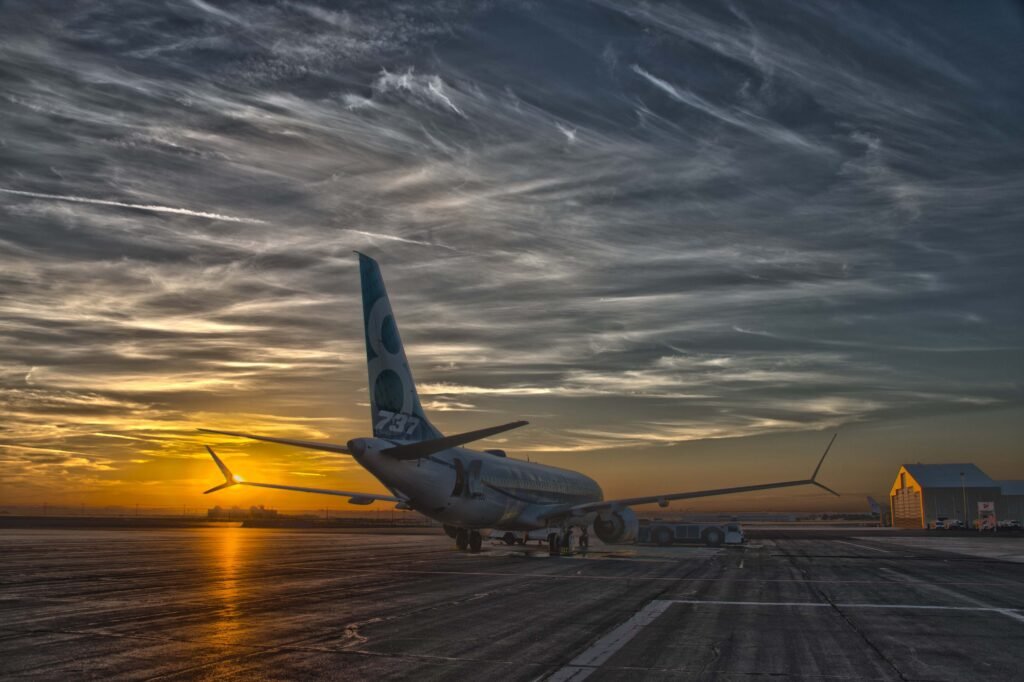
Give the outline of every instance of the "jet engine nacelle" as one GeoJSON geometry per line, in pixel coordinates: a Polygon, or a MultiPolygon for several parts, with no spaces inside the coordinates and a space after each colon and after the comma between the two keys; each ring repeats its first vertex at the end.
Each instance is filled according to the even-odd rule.
{"type": "Polygon", "coordinates": [[[620,510],[603,512],[593,521],[594,534],[603,542],[609,544],[616,544],[627,543],[635,541],[638,535],[639,522],[634,512],[629,507],[620,510]]]}

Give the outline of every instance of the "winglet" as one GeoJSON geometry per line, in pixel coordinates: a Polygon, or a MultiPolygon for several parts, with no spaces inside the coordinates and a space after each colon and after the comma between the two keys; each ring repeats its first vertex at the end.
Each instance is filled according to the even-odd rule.
{"type": "Polygon", "coordinates": [[[821,457],[809,481],[810,483],[831,493],[836,496],[840,496],[839,493],[816,481],[816,478],[825,459],[838,435],[838,433],[834,433],[832,438],[821,457]]]}
{"type": "Polygon", "coordinates": [[[225,479],[225,483],[219,485],[204,492],[204,494],[207,494],[236,485],[238,480],[223,462],[215,453],[210,446],[205,446],[217,466],[221,472],[225,479]]]}
{"type": "Polygon", "coordinates": [[[811,481],[812,484],[838,497],[841,496],[839,493],[816,481],[811,481]]]}

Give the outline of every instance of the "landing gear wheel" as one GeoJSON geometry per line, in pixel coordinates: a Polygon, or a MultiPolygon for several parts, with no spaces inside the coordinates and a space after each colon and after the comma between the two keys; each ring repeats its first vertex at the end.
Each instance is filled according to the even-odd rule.
{"type": "Polygon", "coordinates": [[[468,530],[461,528],[457,530],[455,538],[457,548],[461,551],[466,550],[469,544],[470,539],[468,530]]]}
{"type": "Polygon", "coordinates": [[[673,535],[671,529],[664,527],[657,527],[654,531],[652,540],[659,546],[670,546],[673,541],[673,535]]]}
{"type": "Polygon", "coordinates": [[[558,533],[550,533],[548,537],[549,549],[549,554],[552,556],[558,556],[560,549],[560,539],[558,533]]]}
{"type": "Polygon", "coordinates": [[[482,545],[482,538],[481,534],[477,531],[471,531],[469,534],[469,543],[470,551],[474,553],[480,552],[482,545]]]}
{"type": "Polygon", "coordinates": [[[710,529],[705,535],[705,542],[708,547],[717,547],[722,544],[723,538],[721,531],[714,529],[710,529]]]}
{"type": "Polygon", "coordinates": [[[571,530],[567,530],[564,535],[562,539],[562,554],[568,556],[572,554],[572,541],[573,535],[571,530]]]}
{"type": "Polygon", "coordinates": [[[516,535],[511,532],[506,532],[502,538],[506,545],[510,546],[514,545],[517,541],[516,535]]]}

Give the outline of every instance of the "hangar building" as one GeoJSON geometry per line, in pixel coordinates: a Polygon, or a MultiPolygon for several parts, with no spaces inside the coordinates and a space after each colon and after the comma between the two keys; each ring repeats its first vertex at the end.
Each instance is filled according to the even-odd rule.
{"type": "Polygon", "coordinates": [[[1024,521],[1024,481],[995,481],[973,464],[904,464],[900,469],[890,491],[890,507],[893,526],[907,528],[924,528],[935,523],[937,518],[942,517],[964,521],[969,527],[977,517],[978,502],[994,502],[997,520],[1014,519],[1024,521]]]}

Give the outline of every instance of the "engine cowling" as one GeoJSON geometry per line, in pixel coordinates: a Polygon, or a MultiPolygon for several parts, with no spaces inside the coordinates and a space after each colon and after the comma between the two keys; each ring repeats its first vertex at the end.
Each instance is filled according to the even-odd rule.
{"type": "Polygon", "coordinates": [[[639,522],[634,512],[629,507],[620,510],[603,512],[593,521],[594,534],[603,542],[609,544],[620,544],[634,542],[638,535],[639,522]]]}

